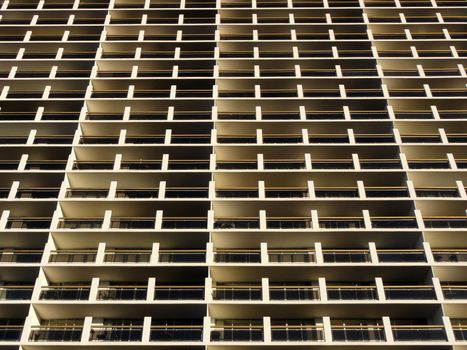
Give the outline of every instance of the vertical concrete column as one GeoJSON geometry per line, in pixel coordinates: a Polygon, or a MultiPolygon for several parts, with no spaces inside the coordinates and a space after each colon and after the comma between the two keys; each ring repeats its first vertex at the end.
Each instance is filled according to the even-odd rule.
{"type": "Polygon", "coordinates": [[[463,183],[461,180],[457,180],[456,183],[456,187],[460,197],[466,200],[467,196],[464,184],[463,183]]]}
{"type": "Polygon", "coordinates": [[[204,316],[203,319],[203,330],[202,339],[204,344],[206,344],[210,343],[211,324],[211,318],[208,316],[204,316]]]}
{"type": "Polygon", "coordinates": [[[442,320],[445,330],[448,342],[452,342],[451,343],[456,341],[456,339],[452,326],[450,318],[446,316],[442,316],[442,320]]]}
{"type": "Polygon", "coordinates": [[[103,264],[104,262],[105,257],[106,243],[104,242],[100,242],[98,245],[96,257],[95,262],[97,264],[103,264]]]}
{"type": "Polygon", "coordinates": [[[365,229],[369,229],[368,230],[372,229],[372,224],[370,214],[368,210],[362,210],[362,214],[364,222],[365,229]]]}
{"type": "Polygon", "coordinates": [[[110,229],[111,227],[112,210],[105,210],[102,226],[102,229],[110,229]]]}
{"type": "Polygon", "coordinates": [[[386,337],[386,342],[390,343],[394,343],[394,338],[393,336],[391,322],[389,317],[387,316],[383,316],[382,319],[384,329],[385,339],[386,337]]]}
{"type": "Polygon", "coordinates": [[[118,182],[116,181],[111,181],[110,184],[107,197],[109,199],[115,199],[117,190],[118,182]]]}
{"type": "Polygon", "coordinates": [[[9,191],[8,198],[8,200],[13,200],[16,196],[17,192],[19,188],[20,182],[18,181],[13,181],[9,191]]]}
{"type": "Polygon", "coordinates": [[[320,299],[323,302],[328,301],[327,291],[327,287],[326,280],[324,277],[319,277],[318,280],[318,284],[320,299]]]}
{"type": "Polygon", "coordinates": [[[414,214],[418,227],[420,230],[424,230],[425,228],[423,217],[420,210],[416,209],[415,211],[414,209],[414,214]]]}
{"type": "Polygon", "coordinates": [[[429,242],[423,242],[423,249],[428,263],[431,264],[435,264],[435,262],[431,248],[429,242]]]}
{"type": "Polygon", "coordinates": [[[332,330],[331,321],[329,316],[324,316],[323,319],[323,328],[324,342],[327,343],[332,343],[333,338],[332,335],[332,330]]]}
{"type": "Polygon", "coordinates": [[[315,260],[317,264],[324,264],[324,259],[323,255],[322,246],[320,242],[315,242],[314,245],[315,260]]]}
{"type": "Polygon", "coordinates": [[[143,322],[142,339],[142,343],[149,343],[150,339],[151,332],[152,318],[151,316],[145,316],[143,322]]]}
{"type": "Polygon", "coordinates": [[[359,155],[355,153],[352,154],[352,159],[353,165],[355,170],[359,170],[361,169],[360,164],[359,155]]]}
{"type": "Polygon", "coordinates": [[[263,317],[263,339],[265,343],[271,343],[272,339],[271,319],[270,317],[269,317],[263,317]]]}
{"type": "Polygon", "coordinates": [[[83,323],[83,328],[81,336],[81,342],[87,343],[91,340],[90,339],[92,324],[92,319],[94,319],[90,316],[86,316],[83,323]]]}
{"type": "Polygon", "coordinates": [[[383,281],[381,277],[376,277],[375,279],[375,283],[376,287],[377,295],[379,301],[385,301],[386,299],[384,287],[383,281]]]}
{"type": "Polygon", "coordinates": [[[214,230],[215,222],[215,214],[213,210],[208,210],[207,217],[207,229],[210,230],[214,230]]]}
{"type": "Polygon", "coordinates": [[[314,199],[316,198],[315,189],[314,181],[310,180],[308,181],[307,182],[308,196],[310,199],[314,199]]]}
{"type": "Polygon", "coordinates": [[[157,230],[162,230],[163,224],[163,210],[157,210],[156,212],[154,225],[154,229],[157,230]]]}
{"type": "Polygon", "coordinates": [[[258,198],[260,199],[264,199],[266,198],[266,194],[265,183],[264,181],[258,181],[258,198]]]}
{"type": "Polygon", "coordinates": [[[311,171],[312,169],[312,161],[311,154],[307,153],[304,154],[305,166],[305,170],[307,171],[311,171]]]}
{"type": "Polygon", "coordinates": [[[122,155],[123,154],[116,154],[115,157],[113,168],[114,171],[117,171],[121,169],[122,155]]]}
{"type": "Polygon", "coordinates": [[[312,229],[314,230],[318,230],[320,229],[319,222],[319,218],[317,210],[311,210],[311,217],[312,229]]]}
{"type": "Polygon", "coordinates": [[[98,298],[98,292],[100,280],[98,277],[93,277],[91,281],[89,296],[89,301],[93,302],[97,300],[98,298]]]}
{"type": "Polygon", "coordinates": [[[206,303],[214,301],[213,300],[213,283],[212,278],[206,276],[205,281],[204,299],[206,303]]]}
{"type": "Polygon", "coordinates": [[[269,263],[268,249],[268,245],[266,242],[262,242],[261,241],[260,246],[261,264],[265,264],[269,263]]]}
{"type": "Polygon", "coordinates": [[[147,288],[146,301],[152,302],[155,298],[156,277],[155,279],[155,277],[149,277],[148,280],[147,288]]]}
{"type": "Polygon", "coordinates": [[[159,262],[159,258],[160,244],[159,242],[153,242],[152,245],[150,260],[150,264],[156,264],[159,262]]]}
{"type": "Polygon", "coordinates": [[[211,264],[214,263],[215,259],[214,254],[214,249],[213,244],[212,242],[208,242],[206,245],[206,262],[207,264],[211,264]]]}
{"type": "Polygon", "coordinates": [[[264,302],[269,302],[270,300],[270,293],[269,282],[269,278],[262,278],[261,281],[262,300],[264,302]]]}
{"type": "MultiPolygon", "coordinates": [[[[357,181],[357,185],[358,193],[359,197],[363,199],[366,198],[366,194],[364,182],[360,180],[357,181]]],[[[371,225],[371,220],[370,223],[371,225]]]]}
{"type": "Polygon", "coordinates": [[[375,242],[370,242],[368,243],[369,249],[369,251],[371,262],[372,263],[376,264],[379,263],[379,259],[375,242]]]}
{"type": "Polygon", "coordinates": [[[267,218],[266,211],[264,210],[260,210],[259,213],[259,226],[260,230],[266,230],[267,228],[267,218]]]}
{"type": "Polygon", "coordinates": [[[442,286],[438,277],[433,277],[432,280],[433,288],[435,292],[437,300],[441,302],[445,300],[443,291],[442,286]]]}
{"type": "Polygon", "coordinates": [[[454,155],[451,153],[446,153],[447,159],[452,170],[456,170],[458,169],[456,161],[454,155]]]}

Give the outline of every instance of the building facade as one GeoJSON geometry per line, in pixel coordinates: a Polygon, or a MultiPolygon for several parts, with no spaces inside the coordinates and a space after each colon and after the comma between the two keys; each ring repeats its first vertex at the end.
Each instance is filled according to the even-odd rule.
{"type": "Polygon", "coordinates": [[[3,0],[0,11],[0,349],[171,349],[388,349],[467,349],[467,228],[466,211],[467,157],[466,42],[467,2],[463,0],[3,0]]]}

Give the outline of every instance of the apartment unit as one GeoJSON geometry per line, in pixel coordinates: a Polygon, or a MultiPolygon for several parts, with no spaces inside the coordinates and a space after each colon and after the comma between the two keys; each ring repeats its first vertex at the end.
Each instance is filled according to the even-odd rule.
{"type": "Polygon", "coordinates": [[[290,349],[467,349],[467,105],[466,42],[467,2],[463,0],[2,0],[0,14],[0,350],[83,349],[290,349]]]}

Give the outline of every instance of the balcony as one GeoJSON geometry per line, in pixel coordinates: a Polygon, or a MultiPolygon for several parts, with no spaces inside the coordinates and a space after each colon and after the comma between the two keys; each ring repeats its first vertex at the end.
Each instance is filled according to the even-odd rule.
{"type": "Polygon", "coordinates": [[[467,300],[467,285],[459,283],[458,284],[454,283],[455,284],[443,284],[442,286],[443,294],[445,299],[454,300],[467,300]]]}
{"type": "Polygon", "coordinates": [[[180,218],[176,218],[164,217],[162,224],[162,229],[206,229],[207,225],[207,221],[206,218],[200,218],[202,217],[194,218],[196,217],[186,219],[180,218]]]}
{"type": "Polygon", "coordinates": [[[216,190],[216,197],[219,198],[258,198],[259,193],[257,189],[249,188],[243,188],[229,189],[225,188],[227,189],[220,189],[216,190]]]}
{"type": "Polygon", "coordinates": [[[244,161],[240,160],[235,160],[237,161],[218,161],[217,164],[217,169],[220,170],[254,170],[258,169],[257,162],[256,160],[248,160],[244,161]]]}
{"type": "Polygon", "coordinates": [[[445,334],[444,326],[440,325],[402,325],[392,325],[392,331],[395,341],[402,341],[400,342],[409,341],[447,341],[446,332],[445,334]]]}
{"type": "Polygon", "coordinates": [[[344,285],[340,286],[338,285],[327,285],[327,295],[329,300],[377,300],[378,298],[376,286],[372,285],[344,285]]]}
{"type": "Polygon", "coordinates": [[[465,320],[460,320],[456,322],[458,324],[453,324],[453,326],[452,326],[455,338],[458,341],[463,341],[463,342],[467,341],[467,325],[465,322],[465,320]]]}
{"type": "Polygon", "coordinates": [[[132,249],[134,250],[115,249],[113,250],[109,249],[105,251],[104,260],[105,263],[146,263],[150,262],[152,251],[150,250],[140,250],[132,249]]]}
{"type": "Polygon", "coordinates": [[[89,300],[90,286],[88,285],[50,285],[48,286],[43,286],[40,293],[39,298],[41,300],[89,300]]]}
{"type": "Polygon", "coordinates": [[[158,189],[152,189],[143,188],[139,189],[120,189],[116,191],[116,198],[121,198],[121,199],[125,198],[129,199],[150,198],[158,198],[158,189]]]}
{"type": "Polygon", "coordinates": [[[103,220],[100,218],[63,218],[59,221],[58,225],[58,229],[100,229],[102,226],[103,220]]]}
{"type": "Polygon", "coordinates": [[[240,325],[235,325],[215,326],[212,328],[210,337],[212,342],[252,342],[263,341],[263,325],[240,325]]]}
{"type": "Polygon", "coordinates": [[[159,284],[155,286],[155,294],[154,299],[157,300],[204,300],[204,285],[161,285],[159,284]]]}
{"type": "Polygon", "coordinates": [[[50,229],[51,218],[41,218],[37,217],[31,218],[24,217],[20,218],[10,217],[8,220],[6,227],[8,229],[32,229],[30,230],[39,229],[50,229]]]}
{"type": "Polygon", "coordinates": [[[165,198],[207,198],[209,197],[209,193],[208,188],[200,187],[168,187],[170,188],[166,188],[165,194],[165,198]]]}
{"type": "Polygon", "coordinates": [[[94,263],[97,255],[97,250],[55,250],[51,252],[49,259],[49,263],[94,263]]]}
{"type": "Polygon", "coordinates": [[[0,300],[5,301],[9,301],[13,300],[17,301],[22,300],[30,300],[31,298],[34,286],[32,285],[18,285],[10,284],[0,286],[0,300]]]}
{"type": "Polygon", "coordinates": [[[112,218],[110,226],[111,229],[155,229],[155,218],[142,217],[138,218],[132,218],[119,217],[117,218],[112,218]]]}
{"type": "Polygon", "coordinates": [[[323,259],[325,263],[367,263],[371,262],[370,254],[368,250],[362,250],[352,249],[346,250],[342,249],[336,250],[323,249],[322,251],[323,255],[323,259]]]}
{"type": "Polygon", "coordinates": [[[261,254],[259,250],[249,249],[237,249],[233,250],[225,249],[217,249],[214,253],[214,259],[216,263],[261,263],[261,254]]]}
{"type": "Polygon", "coordinates": [[[287,187],[283,188],[277,187],[273,187],[269,188],[266,188],[265,191],[266,198],[307,198],[308,196],[308,189],[306,188],[299,188],[287,187]]]}
{"type": "Polygon", "coordinates": [[[342,218],[334,217],[336,218],[327,217],[329,218],[323,217],[319,217],[319,227],[322,229],[360,229],[365,227],[363,218],[342,218]]]}
{"type": "Polygon", "coordinates": [[[384,263],[394,263],[392,262],[401,263],[422,263],[426,262],[426,258],[425,253],[423,249],[378,249],[377,253],[379,262],[384,263]]]}
{"type": "Polygon", "coordinates": [[[463,249],[432,249],[432,252],[435,262],[440,263],[462,263],[467,262],[467,250],[463,249]]]}
{"type": "Polygon", "coordinates": [[[433,286],[429,285],[409,285],[405,286],[385,285],[384,287],[385,291],[385,295],[387,300],[436,300],[437,298],[435,291],[433,286]]]}
{"type": "Polygon", "coordinates": [[[275,217],[273,218],[267,219],[266,224],[267,229],[308,229],[312,227],[311,219],[305,217],[303,218],[281,218],[275,217]]]}
{"type": "Polygon", "coordinates": [[[371,224],[373,229],[414,229],[418,228],[418,224],[416,218],[412,217],[371,217],[371,224]]]}
{"type": "Polygon", "coordinates": [[[108,190],[94,189],[68,189],[66,192],[65,197],[68,198],[106,198],[108,195],[108,190]]]}
{"type": "Polygon", "coordinates": [[[462,216],[460,217],[425,217],[424,220],[425,227],[431,229],[463,229],[467,228],[467,221],[466,217],[462,216]]]}
{"type": "Polygon", "coordinates": [[[30,333],[29,337],[29,341],[34,342],[78,342],[81,340],[82,330],[82,325],[71,326],[65,325],[52,325],[48,326],[33,326],[30,333]]]}
{"type": "Polygon", "coordinates": [[[143,326],[141,325],[105,325],[101,326],[93,325],[91,329],[90,337],[90,341],[97,342],[139,342],[142,340],[143,326]]]}
{"type": "Polygon", "coordinates": [[[198,342],[202,341],[203,329],[203,325],[152,325],[150,335],[150,341],[163,342],[198,342]]]}
{"type": "Polygon", "coordinates": [[[218,285],[213,288],[213,300],[228,300],[232,301],[239,300],[262,300],[262,289],[260,285],[255,286],[253,285],[233,285],[218,285]]]}
{"type": "Polygon", "coordinates": [[[214,223],[214,229],[259,229],[259,219],[255,218],[217,218],[214,223]]]}
{"type": "Polygon", "coordinates": [[[314,250],[306,249],[268,249],[268,259],[270,263],[312,263],[316,262],[316,258],[314,250]]]}
{"type": "Polygon", "coordinates": [[[99,287],[97,297],[98,300],[146,300],[146,296],[147,286],[127,285],[111,285],[107,287],[99,287]]]}
{"type": "Polygon", "coordinates": [[[16,198],[21,199],[44,199],[57,198],[59,192],[59,188],[47,188],[49,189],[42,188],[39,188],[35,189],[19,189],[16,194],[16,198]]]}
{"type": "Polygon", "coordinates": [[[333,341],[348,342],[358,342],[381,341],[385,341],[384,329],[382,325],[374,324],[376,325],[351,325],[353,324],[346,325],[332,325],[332,335],[333,341]]]}
{"type": "Polygon", "coordinates": [[[206,251],[201,249],[191,249],[167,250],[161,249],[163,250],[159,250],[159,262],[162,263],[206,263],[206,251]]]}
{"type": "Polygon", "coordinates": [[[289,284],[285,285],[270,285],[269,289],[270,291],[270,300],[295,301],[301,301],[318,300],[320,299],[319,288],[316,286],[308,285],[310,286],[302,285],[298,285],[289,284]]]}
{"type": "Polygon", "coordinates": [[[43,250],[15,250],[17,249],[11,250],[5,249],[0,251],[0,263],[38,263],[41,261],[43,250]]]}
{"type": "Polygon", "coordinates": [[[294,342],[313,341],[324,341],[324,332],[322,326],[311,325],[303,324],[294,325],[293,323],[289,325],[271,325],[271,331],[272,341],[288,342],[290,341],[294,342]]]}
{"type": "Polygon", "coordinates": [[[315,193],[316,197],[321,198],[354,198],[359,197],[358,189],[356,188],[350,187],[344,188],[346,187],[319,187],[315,188],[315,193]]]}

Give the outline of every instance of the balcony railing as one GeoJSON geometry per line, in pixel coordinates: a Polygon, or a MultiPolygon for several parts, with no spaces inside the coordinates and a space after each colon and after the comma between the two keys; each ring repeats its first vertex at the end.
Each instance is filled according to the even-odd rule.
{"type": "Polygon", "coordinates": [[[437,299],[435,291],[433,286],[429,285],[422,285],[392,286],[384,285],[386,299],[391,300],[435,300],[437,299]]]}
{"type": "Polygon", "coordinates": [[[41,261],[42,254],[42,250],[0,250],[0,263],[37,263],[41,261]]]}
{"type": "Polygon", "coordinates": [[[77,325],[75,326],[33,326],[30,333],[29,340],[33,342],[77,342],[81,340],[82,330],[82,325],[77,325]]]}
{"type": "Polygon", "coordinates": [[[392,332],[395,340],[398,341],[446,341],[447,339],[445,331],[444,326],[440,325],[392,325],[392,332]]]}
{"type": "Polygon", "coordinates": [[[216,326],[212,328],[210,337],[212,341],[216,342],[219,341],[228,341],[226,342],[235,341],[246,342],[263,341],[263,326],[261,325],[256,326],[250,325],[241,326],[237,325],[235,326],[216,326]]]}
{"type": "Polygon", "coordinates": [[[324,341],[324,331],[322,326],[310,325],[271,325],[271,333],[272,341],[295,341],[324,341]]]}
{"type": "Polygon", "coordinates": [[[150,335],[150,341],[165,342],[198,342],[202,341],[203,329],[202,325],[197,326],[195,325],[152,325],[150,335]]]}
{"type": "Polygon", "coordinates": [[[166,285],[156,285],[155,290],[154,299],[157,300],[204,300],[204,286],[200,285],[172,285],[174,286],[166,285]]]}
{"type": "Polygon", "coordinates": [[[467,262],[467,250],[465,249],[432,249],[433,256],[435,261],[437,262],[444,263],[454,263],[467,262]]]}
{"type": "Polygon", "coordinates": [[[161,249],[163,250],[159,250],[159,262],[162,263],[206,263],[206,251],[202,249],[191,249],[167,250],[161,249]]]}
{"type": "Polygon", "coordinates": [[[148,263],[150,260],[152,252],[151,250],[138,250],[135,249],[131,250],[106,250],[104,257],[104,262],[109,263],[148,263]]]}
{"type": "Polygon", "coordinates": [[[371,257],[369,251],[367,250],[350,249],[346,250],[342,249],[337,250],[323,249],[322,251],[323,255],[323,259],[325,263],[366,263],[371,261],[371,257]]]}
{"type": "Polygon", "coordinates": [[[316,258],[314,250],[306,249],[269,249],[268,254],[269,262],[274,263],[312,263],[316,262],[316,258]]]}
{"type": "Polygon", "coordinates": [[[453,284],[450,284],[446,285],[442,285],[443,294],[445,299],[454,299],[467,300],[467,285],[457,284],[459,285],[453,284]]]}
{"type": "Polygon", "coordinates": [[[51,252],[49,259],[49,263],[94,263],[97,255],[97,250],[56,250],[51,252]]]}
{"type": "Polygon", "coordinates": [[[138,286],[124,285],[120,286],[114,285],[116,286],[103,287],[99,287],[97,298],[99,300],[145,300],[147,292],[147,286],[138,286]]]}
{"type": "Polygon", "coordinates": [[[214,256],[215,262],[220,263],[261,263],[261,253],[259,250],[251,249],[237,249],[233,250],[223,249],[219,249],[214,252],[214,256]]]}
{"type": "Polygon", "coordinates": [[[56,286],[43,286],[40,293],[39,298],[41,300],[88,300],[90,293],[90,286],[70,285],[58,285],[56,286]]]}
{"type": "Polygon", "coordinates": [[[328,299],[333,300],[374,300],[378,299],[377,293],[376,286],[372,285],[364,286],[366,285],[345,285],[341,286],[337,285],[327,285],[327,291],[328,299]]]}
{"type": "Polygon", "coordinates": [[[3,285],[1,286],[0,287],[0,300],[30,300],[31,298],[34,286],[20,285],[3,285]]]}
{"type": "Polygon", "coordinates": [[[384,328],[382,325],[332,325],[332,336],[334,341],[343,341],[347,342],[358,341],[385,341],[385,337],[384,328]]]}
{"type": "Polygon", "coordinates": [[[19,218],[9,217],[6,227],[8,229],[50,229],[51,218],[41,218],[37,217],[31,218],[19,218]]]}
{"type": "Polygon", "coordinates": [[[102,326],[92,326],[90,336],[90,341],[94,341],[99,342],[99,341],[114,342],[131,342],[138,341],[138,342],[142,340],[143,326],[133,325],[127,325],[129,326],[118,325],[112,326],[108,325],[102,326]]]}
{"type": "Polygon", "coordinates": [[[216,300],[262,300],[262,290],[261,286],[241,285],[234,285],[232,286],[219,286],[213,287],[213,299],[216,300]]]}
{"type": "Polygon", "coordinates": [[[377,253],[379,262],[385,263],[396,262],[426,262],[426,258],[425,253],[423,249],[378,249],[377,253]]]}
{"type": "Polygon", "coordinates": [[[60,220],[58,224],[58,228],[63,229],[98,229],[102,227],[103,220],[99,218],[75,218],[77,219],[69,218],[64,218],[60,220]]]}
{"type": "Polygon", "coordinates": [[[288,300],[292,301],[309,300],[320,300],[319,288],[317,286],[289,285],[284,286],[269,286],[271,300],[281,300],[286,301],[288,300]]]}
{"type": "Polygon", "coordinates": [[[459,323],[461,324],[456,324],[452,326],[455,338],[458,341],[467,341],[467,325],[465,324],[459,323]]]}

